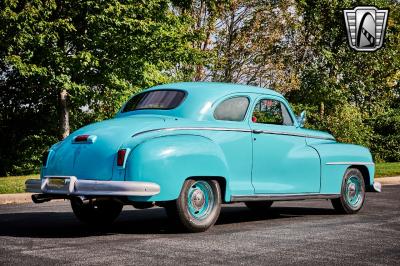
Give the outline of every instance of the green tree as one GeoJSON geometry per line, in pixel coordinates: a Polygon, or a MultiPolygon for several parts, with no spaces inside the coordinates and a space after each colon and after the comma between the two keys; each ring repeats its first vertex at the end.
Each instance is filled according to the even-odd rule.
{"type": "Polygon", "coordinates": [[[221,81],[250,84],[265,87],[272,87],[282,93],[299,87],[298,70],[296,63],[299,59],[300,49],[296,45],[296,39],[300,37],[295,29],[301,24],[301,20],[296,11],[295,1],[252,1],[232,0],[225,2],[217,13],[218,17],[215,21],[214,32],[211,45],[214,49],[215,57],[209,69],[211,79],[215,81],[221,81]]]}
{"type": "Polygon", "coordinates": [[[191,65],[196,65],[201,58],[201,51],[192,45],[199,35],[192,30],[193,20],[185,14],[176,16],[170,1],[164,0],[138,1],[131,0],[89,1],[36,0],[32,1],[7,0],[0,3],[0,73],[2,120],[2,139],[6,138],[2,144],[1,157],[17,158],[8,156],[21,140],[28,136],[38,134],[46,136],[54,136],[57,131],[60,139],[65,138],[70,131],[90,121],[112,117],[129,95],[143,88],[157,84],[186,78],[191,65]],[[40,124],[27,129],[26,135],[16,129],[32,126],[32,120],[40,124]],[[23,120],[18,122],[17,115],[23,120]]]}
{"type": "Polygon", "coordinates": [[[304,66],[300,73],[301,84],[299,89],[286,94],[290,101],[296,105],[306,106],[312,113],[310,114],[312,127],[331,131],[342,141],[370,145],[374,154],[380,153],[379,157],[388,159],[395,157],[382,156],[382,150],[378,151],[377,147],[385,145],[381,142],[374,144],[377,139],[383,140],[382,135],[399,134],[398,132],[385,132],[380,129],[379,123],[373,122],[380,118],[393,115],[392,108],[400,101],[399,90],[400,26],[399,22],[400,6],[397,1],[364,1],[362,5],[375,5],[381,8],[390,8],[387,31],[383,48],[375,52],[357,52],[348,47],[342,9],[352,8],[360,4],[353,1],[309,1],[305,0],[300,2],[297,7],[303,18],[304,27],[302,28],[303,44],[307,51],[304,58],[304,66]]]}
{"type": "Polygon", "coordinates": [[[176,80],[207,80],[243,83],[273,88],[285,94],[297,112],[305,108],[308,112],[307,127],[331,131],[341,141],[370,145],[377,160],[399,160],[398,148],[400,144],[398,120],[400,105],[400,3],[394,0],[355,1],[305,0],[298,1],[290,0],[271,1],[215,0],[149,0],[72,1],[52,0],[5,0],[0,2],[0,173],[31,171],[39,162],[41,152],[58,137],[63,138],[72,130],[91,122],[111,117],[131,94],[145,87],[176,80]],[[342,10],[360,5],[373,5],[390,10],[384,48],[371,53],[356,52],[349,48],[342,10]]]}

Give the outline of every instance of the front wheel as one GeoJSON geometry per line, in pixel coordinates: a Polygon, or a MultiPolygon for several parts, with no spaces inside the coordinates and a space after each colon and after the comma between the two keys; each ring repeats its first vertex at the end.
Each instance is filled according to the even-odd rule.
{"type": "Polygon", "coordinates": [[[190,179],[185,181],[179,197],[176,201],[171,202],[165,206],[168,217],[180,226],[180,227],[189,232],[201,232],[205,231],[215,223],[219,215],[221,207],[221,191],[218,182],[214,180],[194,180],[190,179]]]}
{"type": "Polygon", "coordinates": [[[111,200],[100,200],[92,201],[92,200],[87,203],[82,203],[81,199],[75,198],[71,198],[71,206],[73,211],[75,215],[81,222],[93,225],[105,225],[110,224],[118,217],[122,210],[123,204],[117,201],[111,200]]]}
{"type": "Polygon", "coordinates": [[[345,214],[352,214],[358,212],[362,207],[364,203],[365,199],[365,185],[363,177],[361,172],[357,169],[353,168],[349,168],[345,173],[342,183],[341,192],[340,198],[334,199],[331,201],[334,208],[337,212],[345,214]]]}

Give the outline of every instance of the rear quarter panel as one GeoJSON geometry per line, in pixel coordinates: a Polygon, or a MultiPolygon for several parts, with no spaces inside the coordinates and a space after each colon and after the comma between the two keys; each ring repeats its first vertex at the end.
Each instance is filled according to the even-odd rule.
{"type": "Polygon", "coordinates": [[[228,167],[222,150],[209,139],[203,136],[197,135],[181,134],[179,135],[172,135],[160,136],[148,139],[133,148],[128,159],[126,169],[125,180],[130,181],[140,181],[153,182],[160,185],[161,189],[160,194],[150,197],[130,197],[129,199],[133,201],[163,201],[172,200],[178,198],[180,191],[185,180],[190,177],[197,176],[205,177],[210,176],[217,176],[224,177],[228,176],[228,167]]]}
{"type": "MultiPolygon", "coordinates": [[[[251,134],[247,132],[208,130],[195,130],[184,130],[170,131],[166,130],[146,133],[140,136],[135,136],[130,143],[124,144],[131,149],[127,162],[125,180],[145,181],[158,183],[161,188],[161,193],[148,199],[133,197],[129,199],[136,201],[163,201],[176,199],[179,195],[182,186],[185,180],[192,177],[204,177],[208,178],[221,177],[225,183],[222,188],[225,201],[230,201],[231,194],[249,195],[254,193],[254,189],[251,183],[252,151],[251,134]]],[[[207,127],[208,125],[202,123],[197,126],[207,127]]],[[[219,123],[213,123],[214,127],[219,123]]]]}

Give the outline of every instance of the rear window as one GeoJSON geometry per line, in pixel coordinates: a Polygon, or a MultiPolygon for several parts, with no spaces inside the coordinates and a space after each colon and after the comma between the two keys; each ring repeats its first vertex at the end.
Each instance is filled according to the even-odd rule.
{"type": "Polygon", "coordinates": [[[155,90],[141,93],[131,98],[127,103],[124,108],[122,112],[127,112],[136,110],[151,109],[160,109],[164,110],[173,109],[177,107],[182,102],[185,97],[185,92],[178,90],[155,90]]]}

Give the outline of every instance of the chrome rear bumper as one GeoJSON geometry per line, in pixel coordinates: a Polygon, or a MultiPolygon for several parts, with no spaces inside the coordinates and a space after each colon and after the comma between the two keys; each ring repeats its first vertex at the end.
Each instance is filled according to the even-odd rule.
{"type": "Polygon", "coordinates": [[[78,179],[73,176],[46,176],[40,180],[30,179],[25,182],[25,191],[33,193],[37,193],[78,196],[152,196],[158,194],[160,191],[160,187],[158,184],[149,182],[127,181],[109,181],[87,180],[78,179]]]}

